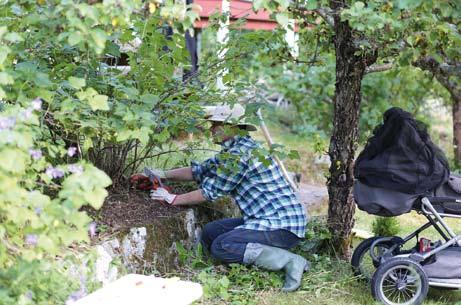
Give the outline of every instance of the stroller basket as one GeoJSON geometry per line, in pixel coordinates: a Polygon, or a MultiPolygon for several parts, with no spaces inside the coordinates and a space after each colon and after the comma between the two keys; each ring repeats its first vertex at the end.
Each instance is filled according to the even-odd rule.
{"type": "Polygon", "coordinates": [[[370,214],[381,216],[396,216],[404,214],[414,210],[421,211],[421,205],[420,198],[427,196],[437,212],[440,213],[454,215],[461,215],[461,195],[460,191],[461,177],[453,175],[451,175],[449,180],[431,192],[419,194],[409,194],[387,189],[369,186],[357,180],[355,181],[353,194],[358,207],[362,210],[370,214]]]}
{"type": "Polygon", "coordinates": [[[434,208],[438,213],[447,214],[457,215],[461,215],[461,200],[459,199],[454,198],[450,197],[428,197],[429,201],[432,203],[434,208]]]}
{"type": "Polygon", "coordinates": [[[443,203],[442,206],[444,210],[444,212],[452,214],[461,215],[461,203],[453,203],[449,202],[447,203],[443,203]]]}
{"type": "Polygon", "coordinates": [[[419,197],[423,194],[409,194],[393,190],[369,186],[358,180],[354,181],[353,195],[359,209],[373,215],[384,216],[398,216],[409,212],[418,205],[419,197]]]}

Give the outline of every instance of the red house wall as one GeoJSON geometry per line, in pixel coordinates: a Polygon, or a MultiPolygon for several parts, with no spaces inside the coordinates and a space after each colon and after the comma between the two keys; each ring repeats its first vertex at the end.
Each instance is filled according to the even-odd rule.
{"type": "MultiPolygon", "coordinates": [[[[253,12],[252,5],[252,1],[230,0],[230,9],[231,17],[230,15],[231,22],[243,17],[246,17],[247,21],[244,27],[245,29],[256,30],[271,30],[277,27],[277,24],[275,20],[271,20],[268,12],[264,11],[253,12]]],[[[222,1],[218,0],[194,0],[194,4],[198,4],[202,9],[200,12],[200,20],[195,23],[195,28],[203,28],[207,26],[209,16],[216,12],[221,12],[222,1]]]]}

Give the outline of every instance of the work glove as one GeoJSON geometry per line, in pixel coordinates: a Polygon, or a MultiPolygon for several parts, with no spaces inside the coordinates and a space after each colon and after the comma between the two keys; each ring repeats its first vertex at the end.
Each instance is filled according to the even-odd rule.
{"type": "Polygon", "coordinates": [[[157,200],[166,202],[170,204],[173,204],[177,196],[168,192],[165,188],[161,188],[161,187],[151,191],[150,194],[151,199],[157,200]]]}

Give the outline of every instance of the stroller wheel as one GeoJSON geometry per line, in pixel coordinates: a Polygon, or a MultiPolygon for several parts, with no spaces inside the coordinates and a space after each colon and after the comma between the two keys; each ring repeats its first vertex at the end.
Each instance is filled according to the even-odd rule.
{"type": "MultiPolygon", "coordinates": [[[[375,271],[378,266],[378,262],[374,262],[370,254],[370,249],[373,242],[382,237],[372,237],[361,242],[356,248],[353,253],[351,264],[353,268],[355,276],[359,276],[364,280],[370,281],[375,271]]],[[[376,257],[382,256],[385,252],[387,250],[392,247],[393,243],[391,241],[387,241],[378,244],[374,249],[374,253],[376,257]]]]}
{"type": "Polygon", "coordinates": [[[373,295],[376,299],[386,305],[418,305],[422,303],[426,296],[429,288],[428,279],[421,265],[410,259],[400,257],[396,257],[390,259],[378,267],[378,268],[372,278],[371,286],[373,295]]]}

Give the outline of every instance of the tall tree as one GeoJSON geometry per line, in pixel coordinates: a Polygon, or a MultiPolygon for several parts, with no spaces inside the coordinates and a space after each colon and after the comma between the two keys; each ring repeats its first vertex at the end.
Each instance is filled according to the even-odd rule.
{"type": "Polygon", "coordinates": [[[336,79],[334,99],[333,129],[330,141],[329,152],[331,163],[328,182],[329,204],[328,215],[330,231],[336,240],[334,242],[343,254],[347,256],[350,243],[349,237],[353,226],[353,218],[355,211],[355,205],[350,191],[353,184],[353,167],[355,155],[356,144],[358,137],[358,126],[361,97],[361,83],[367,67],[376,62],[377,58],[377,50],[371,50],[367,52],[361,52],[354,38],[354,32],[347,20],[341,20],[340,11],[346,7],[346,1],[331,0],[330,5],[333,15],[334,42],[336,58],[336,79]]]}

